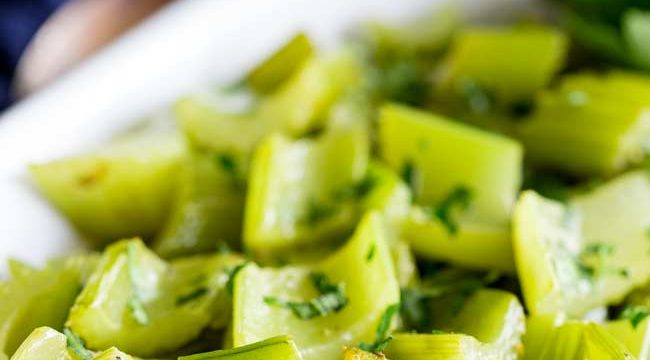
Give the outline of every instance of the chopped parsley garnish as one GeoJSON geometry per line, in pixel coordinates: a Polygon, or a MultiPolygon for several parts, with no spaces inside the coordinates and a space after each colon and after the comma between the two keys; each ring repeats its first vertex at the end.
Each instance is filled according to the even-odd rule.
{"type": "Polygon", "coordinates": [[[227,268],[226,271],[229,277],[226,283],[226,289],[228,293],[228,294],[232,295],[234,290],[234,282],[237,274],[247,265],[248,265],[248,261],[230,268],[227,268]]]}
{"type": "Polygon", "coordinates": [[[611,244],[601,243],[593,243],[586,246],[580,254],[577,259],[578,270],[583,277],[593,280],[607,274],[615,274],[625,277],[629,276],[627,269],[621,268],[614,268],[608,265],[608,260],[613,254],[615,249],[611,244]]]}
{"type": "Polygon", "coordinates": [[[650,309],[645,306],[627,306],[621,313],[619,317],[621,319],[625,319],[629,320],[631,325],[636,329],[641,322],[650,315],[650,309]]]}
{"type": "Polygon", "coordinates": [[[377,184],[378,178],[369,174],[364,177],[364,178],[357,182],[339,189],[334,195],[334,200],[356,200],[361,199],[368,195],[377,184]]]}
{"type": "Polygon", "coordinates": [[[233,155],[225,153],[219,153],[215,155],[215,160],[217,164],[223,171],[229,175],[234,185],[238,188],[244,187],[245,181],[241,173],[242,171],[239,164],[237,160],[233,155]]]}
{"type": "Polygon", "coordinates": [[[379,322],[377,329],[376,328],[375,341],[370,344],[363,342],[359,344],[359,348],[365,351],[379,353],[383,351],[392,339],[392,337],[388,334],[394,317],[398,312],[400,308],[400,304],[394,304],[387,307],[379,322]]]}
{"type": "Polygon", "coordinates": [[[412,161],[405,161],[402,166],[400,173],[401,177],[405,183],[409,186],[413,195],[416,196],[419,189],[420,177],[419,172],[415,166],[412,161]]]}
{"type": "Polygon", "coordinates": [[[311,199],[308,204],[306,213],[305,218],[305,223],[309,225],[315,225],[335,215],[338,209],[335,205],[323,202],[318,201],[311,199]]]}
{"type": "Polygon", "coordinates": [[[141,291],[139,285],[140,273],[140,269],[137,262],[137,245],[133,242],[127,243],[127,262],[129,278],[133,293],[127,304],[133,318],[139,325],[146,325],[150,322],[142,300],[141,291]]]}
{"type": "Polygon", "coordinates": [[[468,209],[471,203],[472,197],[471,191],[466,186],[458,186],[451,191],[436,207],[428,207],[424,209],[429,215],[440,220],[447,230],[449,234],[453,235],[457,234],[459,226],[457,217],[459,213],[468,209]]]}
{"type": "Polygon", "coordinates": [[[92,360],[93,356],[92,352],[85,348],[85,342],[68,328],[64,328],[63,332],[66,338],[67,347],[71,350],[83,360],[92,360]]]}
{"type": "Polygon", "coordinates": [[[376,252],[376,243],[373,242],[368,251],[366,255],[366,261],[369,262],[373,259],[376,252]]]}
{"type": "Polygon", "coordinates": [[[282,300],[275,297],[266,296],[263,301],[268,305],[284,307],[292,311],[295,316],[301,319],[306,320],[319,316],[325,316],[329,314],[338,312],[344,308],[348,302],[343,283],[335,284],[331,283],[324,273],[314,272],[309,275],[313,285],[317,289],[320,295],[308,301],[300,302],[282,300]]]}
{"type": "Polygon", "coordinates": [[[186,304],[206,295],[209,291],[208,288],[204,287],[200,287],[186,294],[180,295],[176,300],[176,304],[177,306],[181,306],[186,304]]]}
{"type": "Polygon", "coordinates": [[[480,114],[488,112],[493,108],[494,102],[494,98],[487,90],[471,79],[466,78],[459,81],[457,90],[459,95],[464,101],[471,112],[480,114]]]}

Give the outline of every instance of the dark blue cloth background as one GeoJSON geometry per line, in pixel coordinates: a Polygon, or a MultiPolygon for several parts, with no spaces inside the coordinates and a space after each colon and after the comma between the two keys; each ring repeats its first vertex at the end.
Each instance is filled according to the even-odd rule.
{"type": "Polygon", "coordinates": [[[67,0],[0,0],[0,111],[9,105],[11,101],[10,92],[10,86],[15,68],[18,61],[25,48],[42,23],[47,19],[50,14],[67,0]]]}

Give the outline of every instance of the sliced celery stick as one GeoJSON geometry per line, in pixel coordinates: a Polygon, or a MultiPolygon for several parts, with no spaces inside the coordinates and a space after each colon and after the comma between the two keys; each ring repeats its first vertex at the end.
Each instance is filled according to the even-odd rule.
{"type": "Polygon", "coordinates": [[[583,323],[572,321],[551,330],[551,334],[546,344],[544,349],[538,359],[600,359],[604,360],[627,359],[633,359],[635,358],[623,344],[610,334],[604,330],[602,325],[594,323],[583,323]]]}
{"type": "Polygon", "coordinates": [[[303,65],[312,55],[314,51],[312,43],[304,33],[300,33],[296,35],[263,62],[255,67],[246,77],[245,82],[253,89],[257,92],[264,94],[273,91],[303,65]]]}
{"type": "Polygon", "coordinates": [[[497,269],[510,273],[514,273],[515,269],[510,230],[506,225],[492,225],[466,221],[461,224],[457,234],[450,234],[445,226],[438,219],[432,219],[423,213],[422,209],[415,207],[403,226],[402,231],[403,236],[408,242],[416,254],[429,259],[446,261],[464,267],[479,269],[497,269]]]}
{"type": "Polygon", "coordinates": [[[570,204],[583,215],[582,232],[585,244],[596,246],[608,245],[612,252],[607,261],[607,266],[611,272],[625,271],[625,276],[604,276],[599,282],[599,296],[610,305],[620,303],[624,296],[631,290],[646,283],[650,278],[650,263],[649,259],[650,243],[648,232],[650,225],[650,180],[647,173],[639,170],[622,175],[598,187],[592,191],[575,197],[570,200],[570,204]]]}
{"type": "Polygon", "coordinates": [[[258,148],[253,159],[249,192],[247,196],[247,205],[245,209],[244,245],[260,258],[289,249],[308,246],[313,247],[333,240],[351,230],[356,220],[355,201],[345,201],[341,196],[341,192],[361,182],[366,173],[369,149],[367,133],[364,129],[353,127],[345,129],[339,129],[328,131],[317,139],[305,139],[293,141],[281,135],[271,136],[258,148]]]}
{"type": "Polygon", "coordinates": [[[379,353],[373,353],[361,350],[357,348],[350,347],[346,347],[343,352],[343,360],[386,360],[386,358],[383,354],[379,353]]]}
{"type": "Polygon", "coordinates": [[[467,187],[470,192],[472,201],[466,217],[484,222],[504,225],[508,223],[511,209],[521,182],[522,150],[518,143],[507,138],[477,130],[467,126],[455,123],[440,116],[393,104],[381,107],[379,122],[379,139],[381,155],[391,168],[398,172],[404,172],[405,167],[410,164],[417,180],[412,184],[416,203],[431,206],[440,202],[459,186],[467,187]]]}
{"type": "Polygon", "coordinates": [[[650,355],[650,322],[647,318],[643,320],[635,327],[631,324],[629,320],[620,320],[604,322],[601,326],[606,331],[624,345],[629,351],[633,355],[638,359],[648,359],[650,355]]]}
{"type": "Polygon", "coordinates": [[[173,197],[183,146],[177,134],[157,134],[132,137],[110,145],[94,153],[64,159],[44,164],[30,166],[31,173],[37,185],[49,201],[69,219],[71,223],[100,246],[126,236],[138,236],[149,237],[155,234],[165,219],[173,197]]]}
{"type": "Polygon", "coordinates": [[[42,269],[31,269],[31,271],[23,271],[0,287],[0,354],[11,356],[31,331],[38,327],[47,326],[58,329],[62,328],[69,310],[73,304],[77,295],[80,291],[86,276],[87,268],[94,266],[96,258],[92,256],[84,257],[78,256],[65,260],[59,260],[49,263],[42,269]]]}
{"type": "Polygon", "coordinates": [[[530,160],[538,165],[563,171],[567,173],[580,176],[599,175],[609,175],[643,159],[650,143],[650,79],[641,75],[620,72],[616,72],[603,76],[581,74],[567,76],[558,90],[546,91],[539,96],[536,102],[536,110],[530,118],[522,124],[518,131],[519,135],[525,146],[530,160]]]}
{"type": "Polygon", "coordinates": [[[271,360],[303,360],[293,340],[290,336],[277,336],[262,341],[226,350],[220,350],[206,353],[180,357],[179,360],[254,360],[260,359],[271,360]]]}
{"type": "Polygon", "coordinates": [[[230,304],[226,288],[229,276],[227,272],[242,261],[237,256],[219,255],[182,259],[168,264],[164,262],[137,240],[125,240],[112,245],[106,250],[98,266],[72,308],[66,326],[85,341],[90,349],[104,349],[114,345],[137,356],[148,357],[167,353],[179,348],[195,338],[207,327],[222,328],[226,326],[230,304]]]}
{"type": "Polygon", "coordinates": [[[602,300],[596,297],[594,279],[587,276],[581,269],[577,261],[582,250],[582,242],[580,228],[580,215],[557,202],[545,199],[531,191],[526,191],[520,197],[513,215],[513,236],[515,259],[518,274],[527,308],[531,315],[563,313],[579,317],[595,306],[602,304],[602,300]]]}
{"type": "Polygon", "coordinates": [[[389,344],[386,350],[387,357],[391,360],[426,360],[430,359],[451,360],[490,359],[498,359],[495,357],[490,357],[481,351],[482,344],[472,336],[457,334],[404,334],[394,334],[393,339],[389,344]]]}
{"type": "Polygon", "coordinates": [[[464,82],[471,81],[487,91],[499,103],[513,103],[527,99],[548,84],[557,71],[563,67],[568,45],[565,35],[554,29],[542,27],[527,27],[511,28],[485,27],[466,29],[458,33],[452,43],[450,53],[443,70],[443,77],[440,91],[458,95],[464,82]]]}
{"type": "Polygon", "coordinates": [[[388,246],[386,242],[381,216],[375,212],[364,216],[352,238],[332,256],[312,266],[275,268],[260,268],[254,265],[247,266],[236,278],[234,301],[234,345],[239,346],[282,334],[292,335],[304,359],[333,359],[341,356],[341,348],[345,345],[372,342],[378,322],[387,308],[399,301],[399,289],[395,276],[388,246]],[[333,283],[343,285],[347,303],[337,311],[308,319],[301,319],[288,309],[267,303],[270,297],[293,301],[308,301],[318,295],[310,281],[310,276],[312,272],[322,273],[333,283]],[[374,256],[368,258],[368,253],[374,248],[374,256]]]}
{"type": "Polygon", "coordinates": [[[220,243],[226,243],[232,248],[238,248],[243,224],[243,212],[245,185],[244,164],[245,160],[228,153],[192,151],[185,163],[184,173],[181,177],[178,195],[169,219],[153,245],[154,250],[163,257],[167,258],[214,251],[220,243]]]}
{"type": "Polygon", "coordinates": [[[526,320],[526,330],[522,338],[524,352],[522,358],[525,360],[535,360],[540,359],[546,347],[551,340],[558,319],[556,319],[555,315],[537,315],[535,316],[529,316],[526,320]]]}
{"type": "Polygon", "coordinates": [[[259,108],[259,113],[263,120],[272,123],[284,132],[293,136],[299,136],[323,126],[330,108],[338,99],[353,87],[361,84],[362,78],[360,63],[351,51],[342,51],[336,53],[313,58],[309,61],[296,73],[274,92],[262,101],[259,108]]]}
{"type": "Polygon", "coordinates": [[[84,348],[79,349],[79,345],[83,346],[83,344],[71,344],[65,335],[53,329],[46,327],[41,327],[34,330],[24,341],[11,359],[12,360],[76,360],[80,359],[85,360],[133,360],[133,358],[113,347],[105,351],[97,353],[93,353],[84,348]],[[83,356],[78,352],[83,352],[83,356]]]}

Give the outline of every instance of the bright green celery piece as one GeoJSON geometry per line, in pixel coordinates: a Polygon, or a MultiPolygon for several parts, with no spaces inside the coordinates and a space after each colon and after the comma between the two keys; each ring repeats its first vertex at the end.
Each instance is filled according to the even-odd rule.
{"type": "Polygon", "coordinates": [[[235,255],[220,255],[186,258],[169,263],[162,261],[139,240],[125,240],[112,245],[106,250],[98,266],[72,308],[66,326],[85,341],[90,349],[103,349],[114,346],[138,356],[149,357],[174,351],[198,337],[201,332],[208,327],[216,329],[224,328],[228,322],[231,303],[226,287],[229,276],[228,272],[242,261],[235,255]]]}
{"type": "Polygon", "coordinates": [[[386,358],[383,354],[379,353],[374,353],[361,350],[357,348],[351,347],[346,347],[343,352],[343,360],[386,360],[386,358]]]}
{"type": "Polygon", "coordinates": [[[618,304],[629,291],[646,283],[650,278],[650,263],[649,259],[650,243],[650,179],[647,172],[640,170],[624,174],[588,192],[570,199],[570,205],[582,214],[582,232],[585,244],[595,246],[608,245],[611,249],[611,253],[606,259],[606,266],[612,271],[625,271],[628,276],[613,275],[601,277],[598,283],[598,296],[609,304],[618,304]]]}
{"type": "Polygon", "coordinates": [[[580,74],[565,77],[559,89],[546,91],[540,94],[536,101],[536,110],[528,120],[523,122],[518,131],[520,137],[532,162],[579,176],[600,175],[610,175],[623,169],[628,165],[641,161],[647,152],[650,140],[650,78],[638,74],[621,72],[615,72],[604,75],[580,74]]]}
{"type": "Polygon", "coordinates": [[[299,33],[291,39],[263,62],[255,67],[246,77],[245,81],[256,93],[266,94],[274,90],[301,67],[312,55],[314,51],[313,45],[307,36],[303,33],[299,33]]]}
{"type": "Polygon", "coordinates": [[[636,359],[631,352],[627,349],[623,343],[618,340],[604,329],[602,325],[590,322],[583,323],[574,321],[571,321],[549,330],[549,334],[538,357],[534,358],[543,360],[560,359],[574,360],[591,359],[597,360],[636,359]]]}
{"type": "Polygon", "coordinates": [[[278,129],[291,136],[299,136],[324,126],[330,108],[344,95],[356,86],[361,85],[363,81],[361,63],[350,49],[312,58],[303,67],[260,103],[259,112],[262,121],[269,122],[274,128],[278,129]]]}
{"type": "Polygon", "coordinates": [[[154,235],[164,221],[171,204],[177,182],[177,175],[183,150],[183,144],[178,134],[134,135],[106,146],[96,152],[55,161],[30,167],[31,173],[38,187],[48,200],[69,219],[72,224],[91,239],[99,246],[126,236],[138,236],[149,237],[154,235]]]}
{"type": "Polygon", "coordinates": [[[260,258],[300,247],[313,247],[328,243],[351,230],[357,218],[355,209],[356,201],[344,201],[339,195],[341,191],[362,181],[366,173],[369,154],[369,142],[366,129],[362,126],[353,126],[329,130],[316,139],[293,140],[278,134],[269,137],[258,148],[253,159],[244,222],[244,245],[260,258]]]}
{"type": "Polygon", "coordinates": [[[647,318],[643,320],[635,327],[631,324],[629,320],[624,319],[605,322],[600,326],[625,346],[632,355],[639,359],[648,359],[650,356],[650,322],[647,318]]]}
{"type": "MultiPolygon", "coordinates": [[[[76,360],[82,358],[72,348],[68,346],[67,339],[65,335],[53,329],[46,327],[41,327],[34,330],[25,340],[16,352],[11,358],[11,360],[76,360]]],[[[113,347],[105,351],[97,353],[88,353],[88,360],[133,360],[132,357],[113,347]]]]}
{"type": "Polygon", "coordinates": [[[634,62],[640,67],[646,69],[650,69],[650,46],[647,40],[650,36],[650,12],[633,9],[629,9],[624,15],[622,23],[622,33],[626,43],[630,50],[630,52],[634,58],[634,62]]]}
{"type": "Polygon", "coordinates": [[[153,249],[163,257],[167,258],[214,251],[219,243],[225,243],[234,248],[238,248],[243,224],[243,213],[245,185],[245,179],[242,168],[245,160],[229,154],[206,151],[195,150],[190,152],[185,164],[184,172],[181,177],[178,195],[169,219],[153,245],[153,249]]]}
{"type": "Polygon", "coordinates": [[[398,172],[403,172],[406,165],[411,165],[415,179],[412,184],[416,204],[426,206],[437,205],[458,187],[465,187],[470,193],[470,207],[459,219],[459,230],[457,234],[450,234],[442,222],[432,217],[428,222],[417,209],[413,212],[405,225],[408,238],[416,253],[433,258],[457,262],[460,264],[481,267],[494,265],[503,269],[512,269],[512,257],[509,251],[508,226],[511,209],[521,182],[522,150],[518,142],[456,123],[439,116],[398,105],[392,104],[383,106],[380,112],[379,127],[379,140],[382,157],[391,168],[398,172]],[[442,243],[448,240],[449,246],[432,246],[436,242],[442,243]],[[496,257],[483,255],[483,250],[487,250],[496,257]],[[482,250],[477,252],[475,246],[480,246],[482,250]],[[462,244],[468,244],[470,248],[465,248],[462,244]]]}
{"type": "Polygon", "coordinates": [[[87,273],[95,266],[97,258],[91,255],[87,255],[52,261],[40,270],[12,261],[10,266],[11,278],[0,286],[0,358],[10,356],[14,353],[24,339],[37,327],[48,326],[58,329],[62,328],[69,310],[80,291],[87,277],[87,273]]]}
{"type": "Polygon", "coordinates": [[[467,299],[458,315],[442,314],[443,310],[452,313],[451,309],[436,309],[444,320],[437,319],[437,326],[454,333],[442,334],[396,334],[394,339],[388,346],[386,354],[391,360],[446,359],[517,359],[522,349],[521,338],[525,328],[523,308],[514,295],[504,291],[488,289],[483,289],[476,292],[467,299]]]}
{"type": "Polygon", "coordinates": [[[220,350],[207,353],[199,354],[188,356],[180,357],[179,360],[256,360],[260,359],[271,360],[303,360],[293,340],[290,336],[277,336],[262,341],[226,350],[220,350]]]}
{"type": "Polygon", "coordinates": [[[385,236],[385,229],[379,214],[371,212],[362,219],[354,235],[343,247],[330,257],[312,266],[292,266],[279,269],[265,268],[249,265],[238,275],[235,282],[234,331],[234,345],[239,346],[281,334],[292,335],[305,360],[333,359],[341,356],[341,350],[344,345],[354,345],[362,342],[371,343],[374,339],[376,328],[383,314],[389,306],[399,302],[399,289],[385,236]],[[340,311],[309,319],[298,318],[288,309],[267,304],[264,299],[269,296],[299,301],[312,299],[316,293],[309,281],[310,272],[324,273],[332,283],[343,283],[348,302],[340,311]],[[374,256],[368,256],[372,251],[374,256]]]}
{"type": "Polygon", "coordinates": [[[539,90],[546,86],[555,74],[563,67],[568,45],[567,37],[556,29],[541,27],[485,27],[483,28],[470,28],[459,32],[452,42],[450,53],[443,68],[443,75],[439,91],[442,95],[462,93],[462,88],[466,82],[473,82],[491,95],[500,104],[510,104],[529,99],[539,90]]]}
{"type": "Polygon", "coordinates": [[[561,203],[546,199],[531,191],[525,191],[520,197],[513,214],[513,244],[518,275],[522,288],[523,296],[528,310],[532,315],[565,313],[570,316],[580,317],[592,308],[603,304],[603,300],[596,296],[596,285],[593,279],[581,271],[578,260],[583,249],[580,214],[571,210],[561,203]]]}

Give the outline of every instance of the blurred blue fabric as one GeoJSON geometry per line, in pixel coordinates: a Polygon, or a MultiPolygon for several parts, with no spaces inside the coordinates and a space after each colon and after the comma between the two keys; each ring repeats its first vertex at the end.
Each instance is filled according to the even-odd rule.
{"type": "Polygon", "coordinates": [[[0,111],[8,106],[11,102],[10,86],[16,66],[21,55],[29,42],[41,25],[49,16],[53,12],[67,0],[0,0],[0,111]]]}

